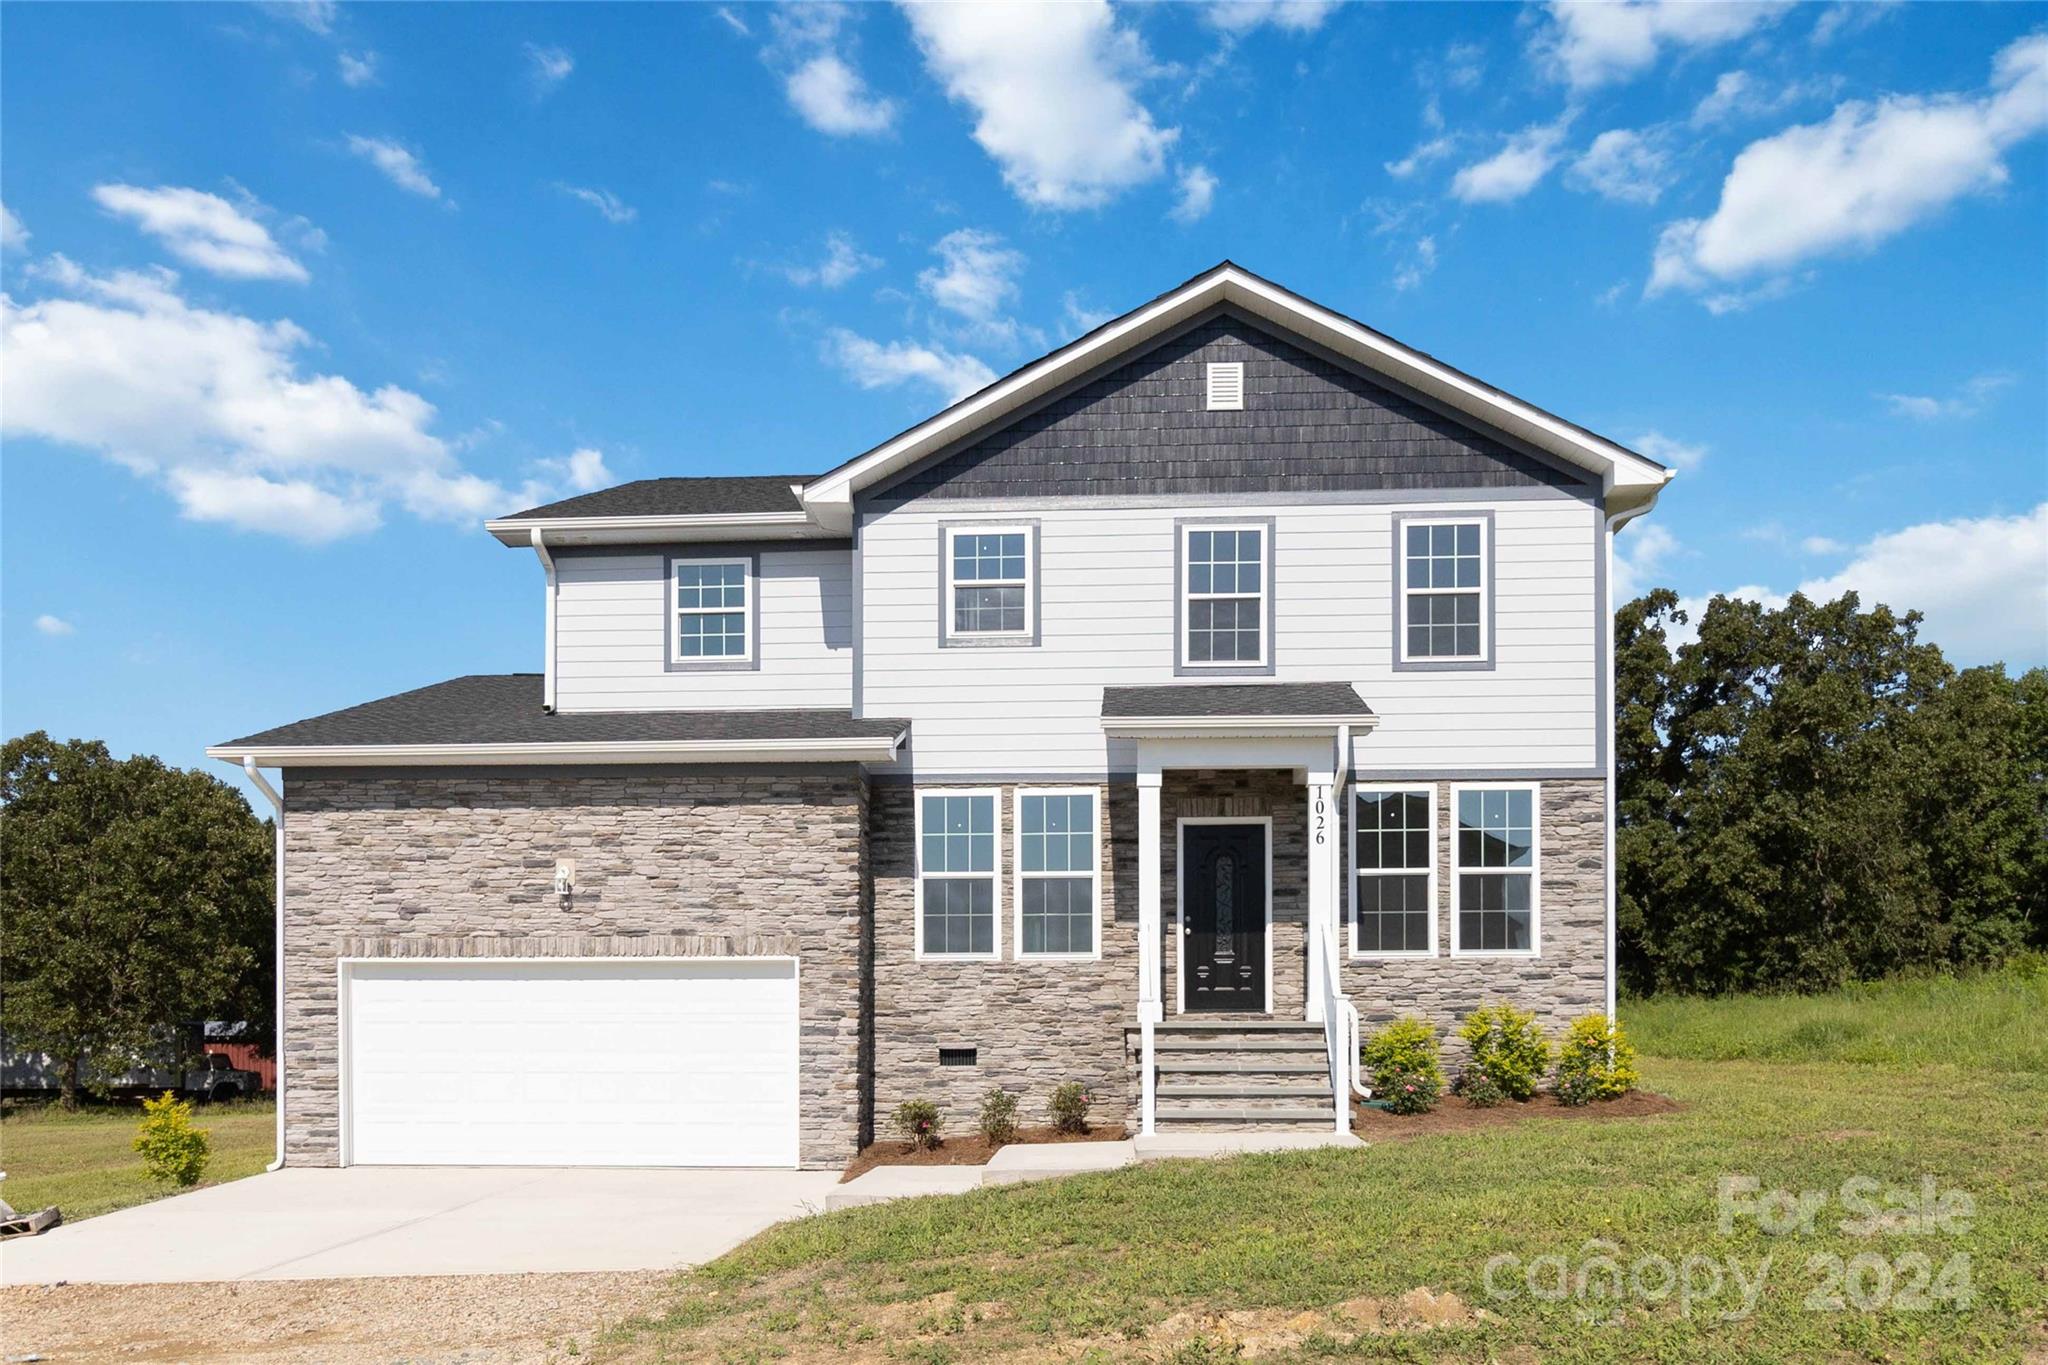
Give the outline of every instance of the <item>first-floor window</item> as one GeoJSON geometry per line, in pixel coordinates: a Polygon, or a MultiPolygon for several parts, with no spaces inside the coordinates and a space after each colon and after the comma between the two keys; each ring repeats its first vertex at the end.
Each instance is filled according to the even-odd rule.
{"type": "Polygon", "coordinates": [[[992,957],[996,955],[997,889],[996,793],[992,791],[921,793],[918,799],[918,954],[923,957],[992,957]]]}
{"type": "Polygon", "coordinates": [[[1435,828],[1433,791],[1429,788],[1358,787],[1353,804],[1354,871],[1352,952],[1360,957],[1435,953],[1435,828]]]}
{"type": "Polygon", "coordinates": [[[1461,952],[1535,953],[1538,880],[1536,787],[1458,788],[1453,796],[1457,832],[1454,842],[1455,931],[1454,948],[1461,952]]]}
{"type": "Polygon", "coordinates": [[[1096,952],[1097,887],[1097,798],[1093,791],[1020,791],[1017,798],[1018,952],[1020,956],[1094,956],[1096,952]]]}

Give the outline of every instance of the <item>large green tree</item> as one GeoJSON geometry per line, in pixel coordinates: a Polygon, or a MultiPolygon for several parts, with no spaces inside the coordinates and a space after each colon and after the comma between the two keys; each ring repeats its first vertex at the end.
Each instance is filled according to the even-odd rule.
{"type": "Polygon", "coordinates": [[[1622,607],[1616,619],[1618,950],[1626,982],[1637,990],[1816,989],[1907,968],[1996,962],[2041,932],[2048,832],[2048,672],[2008,678],[2001,666],[1957,672],[1918,633],[1919,615],[1863,608],[1853,593],[1827,604],[1796,595],[1781,609],[1716,596],[1701,614],[1696,638],[1672,650],[1670,627],[1687,623],[1674,594],[1660,589],[1622,607]]]}
{"type": "Polygon", "coordinates": [[[271,825],[256,818],[240,792],[206,773],[171,768],[152,756],[116,760],[99,741],[57,742],[41,731],[6,741],[0,761],[0,920],[5,962],[0,964],[0,1024],[13,1048],[47,1052],[59,1062],[62,1102],[75,1106],[79,1090],[156,1054],[181,1024],[204,1019],[248,1019],[268,1033],[271,1009],[271,825]]]}

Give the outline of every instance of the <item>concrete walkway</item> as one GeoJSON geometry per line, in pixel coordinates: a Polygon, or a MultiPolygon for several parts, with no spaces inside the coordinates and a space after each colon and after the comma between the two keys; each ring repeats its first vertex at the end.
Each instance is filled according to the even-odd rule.
{"type": "Polygon", "coordinates": [[[839,1179],[836,1171],[354,1167],[343,1169],[288,1168],[66,1225],[39,1236],[0,1243],[0,1285],[71,1282],[122,1283],[670,1269],[711,1260],[776,1222],[822,1210],[839,1179]]]}

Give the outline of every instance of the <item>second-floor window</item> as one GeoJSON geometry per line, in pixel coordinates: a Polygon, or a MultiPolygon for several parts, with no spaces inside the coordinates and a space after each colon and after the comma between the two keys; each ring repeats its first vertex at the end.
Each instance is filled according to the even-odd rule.
{"type": "Polygon", "coordinates": [[[1183,584],[1181,662],[1189,670],[1226,670],[1265,665],[1268,661],[1269,526],[1182,525],[1183,584]]]}
{"type": "Polygon", "coordinates": [[[751,595],[754,590],[750,559],[677,559],[672,562],[673,661],[681,664],[745,662],[753,656],[751,595]]]}
{"type": "Polygon", "coordinates": [[[1489,567],[1486,523],[1478,520],[1404,520],[1399,526],[1400,568],[1399,658],[1404,662],[1482,662],[1488,657],[1488,617],[1485,600],[1489,567]]]}
{"type": "Polygon", "coordinates": [[[1030,577],[1033,566],[1032,530],[1027,527],[957,527],[948,529],[946,551],[948,638],[1026,639],[1033,633],[1033,595],[1030,577]]]}

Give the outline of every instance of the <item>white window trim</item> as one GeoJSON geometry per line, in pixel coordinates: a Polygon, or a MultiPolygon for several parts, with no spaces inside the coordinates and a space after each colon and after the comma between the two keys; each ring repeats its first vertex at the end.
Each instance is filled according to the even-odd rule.
{"type": "MultiPolygon", "coordinates": [[[[1503,781],[1453,784],[1450,790],[1449,805],[1451,901],[1450,956],[1486,958],[1541,958],[1542,864],[1542,783],[1503,781]],[[1530,948],[1524,950],[1463,948],[1460,941],[1460,872],[1466,870],[1461,866],[1458,833],[1458,807],[1460,794],[1469,791],[1508,791],[1525,790],[1531,794],[1531,861],[1527,871],[1530,878],[1530,948]]],[[[1474,872],[1522,871],[1518,869],[1497,869],[1475,868],[1474,872]]]]}
{"type": "Polygon", "coordinates": [[[946,618],[946,637],[959,640],[1028,640],[1034,637],[1037,623],[1033,574],[1036,558],[1036,527],[1028,524],[951,525],[945,529],[944,573],[945,581],[943,608],[946,618]],[[987,535],[1018,534],[1024,536],[1024,575],[1021,579],[975,580],[959,583],[954,578],[954,541],[961,535],[987,535]],[[1020,587],[1024,603],[1024,627],[1015,631],[959,630],[955,616],[955,587],[1004,587],[1020,587]]]}
{"type": "Polygon", "coordinates": [[[1399,662],[1426,665],[1450,663],[1484,663],[1492,658],[1491,615],[1489,608],[1493,588],[1491,547],[1488,522],[1481,518],[1450,516],[1432,517],[1404,517],[1395,525],[1399,541],[1396,558],[1397,586],[1396,657],[1399,662]],[[1410,596],[1448,596],[1474,592],[1472,588],[1410,588],[1409,583],[1409,555],[1405,537],[1410,527],[1471,526],[1478,529],[1479,560],[1478,609],[1479,650],[1476,654],[1410,655],[1407,608],[1410,596]]]}
{"type": "MultiPolygon", "coordinates": [[[[1350,885],[1348,894],[1349,958],[1362,961],[1432,958],[1440,956],[1439,911],[1439,868],[1441,861],[1438,814],[1438,786],[1433,783],[1380,783],[1359,782],[1351,784],[1347,800],[1348,816],[1350,885]],[[1415,794],[1426,796],[1428,815],[1428,858],[1426,903],[1428,910],[1430,947],[1426,950],[1380,951],[1367,952],[1360,949],[1358,938],[1358,889],[1362,872],[1358,865],[1357,797],[1367,794],[1415,794]]],[[[1414,875],[1410,869],[1398,875],[1414,875]]]]}
{"type": "Polygon", "coordinates": [[[1188,522],[1180,525],[1181,601],[1177,604],[1179,665],[1182,670],[1242,670],[1268,667],[1271,658],[1273,617],[1269,598],[1274,560],[1274,525],[1263,522],[1188,522]],[[1261,536],[1260,589],[1257,593],[1196,593],[1192,589],[1191,537],[1195,532],[1255,532],[1261,536]],[[1199,600],[1239,600],[1256,595],[1260,648],[1257,659],[1192,661],[1188,654],[1193,603],[1199,600]]]}
{"type": "Polygon", "coordinates": [[[1103,931],[1101,908],[1102,868],[1101,862],[1102,790],[1090,787],[1018,787],[1013,790],[1013,931],[1014,957],[1019,961],[1100,961],[1103,931]],[[1024,882],[1030,877],[1072,877],[1072,872],[1048,872],[1027,874],[1024,870],[1022,804],[1026,796],[1041,797],[1063,797],[1086,796],[1091,798],[1092,826],[1090,833],[1091,857],[1091,913],[1093,950],[1089,952],[1027,952],[1023,947],[1024,882]]]}
{"type": "Polygon", "coordinates": [[[915,853],[913,940],[914,960],[936,962],[961,961],[997,961],[1002,957],[1002,895],[1003,883],[1001,826],[1003,807],[1000,788],[913,788],[915,853]],[[948,953],[929,953],[923,947],[923,890],[927,874],[923,865],[924,805],[926,797],[987,797],[991,799],[995,827],[992,833],[993,866],[989,872],[935,872],[928,875],[940,880],[971,880],[987,877],[992,885],[992,925],[991,948],[988,952],[948,953]]]}
{"type": "Polygon", "coordinates": [[[667,588],[670,619],[670,662],[677,665],[696,666],[748,663],[753,661],[757,645],[755,638],[755,594],[757,589],[752,559],[744,557],[707,557],[673,557],[669,563],[667,588]],[[745,649],[739,655],[686,656],[681,653],[682,637],[680,621],[683,616],[727,615],[734,611],[731,607],[705,608],[686,608],[678,605],[677,568],[686,565],[703,567],[737,565],[742,571],[742,602],[739,608],[745,649]]]}

